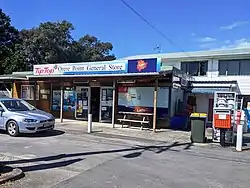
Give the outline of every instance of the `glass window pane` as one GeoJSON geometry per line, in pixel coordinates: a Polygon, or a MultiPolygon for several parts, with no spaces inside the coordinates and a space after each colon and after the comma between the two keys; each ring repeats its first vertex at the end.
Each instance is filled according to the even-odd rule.
{"type": "Polygon", "coordinates": [[[227,69],[227,62],[229,61],[223,61],[219,60],[219,75],[226,75],[227,69]]]}
{"type": "Polygon", "coordinates": [[[240,75],[250,75],[250,60],[241,60],[240,65],[240,75]]]}
{"type": "Polygon", "coordinates": [[[200,75],[199,74],[199,62],[190,62],[189,65],[188,69],[189,75],[196,76],[200,75]]]}
{"type": "Polygon", "coordinates": [[[230,61],[226,62],[228,63],[227,75],[239,75],[239,69],[240,65],[239,61],[235,60],[230,61]]]}
{"type": "Polygon", "coordinates": [[[187,73],[188,69],[187,66],[188,68],[188,64],[185,62],[181,62],[181,70],[186,73],[187,73]]]}
{"type": "Polygon", "coordinates": [[[205,76],[207,72],[208,66],[208,62],[206,61],[202,62],[200,62],[200,71],[199,71],[201,76],[205,76]]]}

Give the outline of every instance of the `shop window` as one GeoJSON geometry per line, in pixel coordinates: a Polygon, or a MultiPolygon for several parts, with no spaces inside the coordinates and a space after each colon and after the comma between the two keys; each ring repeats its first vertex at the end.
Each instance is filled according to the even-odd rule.
{"type": "Polygon", "coordinates": [[[181,62],[181,70],[186,73],[193,76],[205,76],[208,68],[208,61],[196,61],[192,62],[181,62]]]}
{"type": "Polygon", "coordinates": [[[36,85],[36,92],[35,91],[35,86],[33,85],[21,85],[21,98],[25,100],[39,100],[39,85],[36,85]],[[34,94],[36,93],[36,95],[34,94]]]}
{"type": "MultiPolygon", "coordinates": [[[[153,113],[154,101],[154,87],[119,87],[118,90],[118,111],[129,111],[140,112],[153,113]]],[[[157,117],[160,118],[167,118],[169,105],[169,88],[167,87],[158,87],[157,111],[157,117]]]]}
{"type": "MultiPolygon", "coordinates": [[[[65,87],[63,91],[63,111],[66,112],[74,112],[75,110],[75,91],[73,87],[65,87]]],[[[61,101],[61,90],[53,90],[52,95],[52,110],[55,111],[60,111],[61,101]]]]}
{"type": "Polygon", "coordinates": [[[250,75],[250,60],[219,60],[219,75],[232,75],[234,76],[239,75],[250,75]]]}

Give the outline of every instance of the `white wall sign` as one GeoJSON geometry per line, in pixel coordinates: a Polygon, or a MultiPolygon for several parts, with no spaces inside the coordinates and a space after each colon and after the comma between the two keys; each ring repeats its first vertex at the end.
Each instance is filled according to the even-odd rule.
{"type": "Polygon", "coordinates": [[[102,62],[98,63],[94,62],[88,63],[75,63],[69,64],[71,63],[63,64],[52,64],[34,65],[33,70],[33,74],[36,75],[69,75],[86,74],[90,74],[107,73],[105,74],[114,73],[126,73],[127,71],[127,62],[125,61],[116,61],[112,62],[102,62]]]}

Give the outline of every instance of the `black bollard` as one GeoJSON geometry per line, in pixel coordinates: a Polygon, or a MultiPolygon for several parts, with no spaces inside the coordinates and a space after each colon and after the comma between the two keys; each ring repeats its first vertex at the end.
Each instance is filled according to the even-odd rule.
{"type": "Polygon", "coordinates": [[[225,147],[225,137],[226,129],[220,129],[220,145],[223,147],[225,147]]]}

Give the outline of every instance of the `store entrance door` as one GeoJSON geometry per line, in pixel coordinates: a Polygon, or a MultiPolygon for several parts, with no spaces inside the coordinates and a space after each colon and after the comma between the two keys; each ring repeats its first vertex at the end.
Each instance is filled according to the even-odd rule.
{"type": "Polygon", "coordinates": [[[101,87],[100,90],[100,122],[104,122],[111,123],[112,121],[113,102],[113,89],[115,88],[109,87],[101,87]]]}
{"type": "Polygon", "coordinates": [[[91,87],[91,112],[90,112],[92,115],[92,121],[95,122],[99,122],[99,118],[100,102],[100,87],[91,87]]]}
{"type": "Polygon", "coordinates": [[[77,119],[88,120],[88,115],[90,112],[90,104],[91,92],[89,87],[83,87],[77,86],[76,89],[76,105],[75,118],[77,119]]]}

